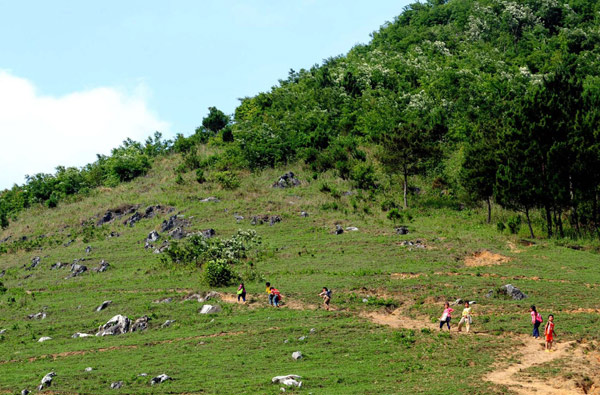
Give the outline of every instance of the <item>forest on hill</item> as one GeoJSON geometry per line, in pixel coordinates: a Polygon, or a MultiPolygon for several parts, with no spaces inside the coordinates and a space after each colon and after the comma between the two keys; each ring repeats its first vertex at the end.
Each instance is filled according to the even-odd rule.
{"type": "MultiPolygon", "coordinates": [[[[196,171],[198,183],[212,177],[231,187],[235,187],[235,172],[242,169],[258,170],[304,160],[316,177],[331,169],[341,178],[351,180],[355,187],[369,192],[393,197],[385,209],[398,218],[407,206],[412,176],[424,176],[453,203],[496,204],[522,214],[532,237],[536,236],[531,222],[538,220],[548,237],[599,237],[600,134],[600,4],[592,0],[530,0],[522,1],[476,0],[432,0],[407,6],[401,14],[372,34],[370,43],[353,47],[346,55],[329,58],[307,70],[293,71],[268,91],[243,99],[231,118],[213,106],[199,128],[189,138],[180,134],[173,140],[163,140],[159,132],[143,143],[127,140],[109,156],[99,156],[97,161],[80,169],[59,167],[55,174],[38,174],[28,177],[26,183],[0,193],[0,223],[4,228],[25,208],[42,203],[54,208],[62,199],[77,199],[99,186],[114,186],[145,174],[152,165],[152,157],[181,153],[185,159],[173,176],[181,178],[181,173],[196,171]],[[199,154],[197,148],[204,143],[211,147],[210,155],[199,154]]],[[[512,230],[521,220],[519,214],[509,226],[512,230]]]]}

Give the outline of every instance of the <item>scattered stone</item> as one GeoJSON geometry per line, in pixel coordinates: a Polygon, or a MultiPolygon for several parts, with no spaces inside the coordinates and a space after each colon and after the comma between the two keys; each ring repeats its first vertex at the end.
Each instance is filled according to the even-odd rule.
{"type": "Polygon", "coordinates": [[[346,231],[356,231],[360,230],[356,227],[350,226],[352,227],[348,227],[347,226],[346,231]]]}
{"type": "Polygon", "coordinates": [[[91,270],[98,273],[105,272],[110,266],[111,265],[104,260],[101,260],[99,266],[91,270]]]}
{"type": "Polygon", "coordinates": [[[154,231],[150,232],[146,240],[148,242],[155,242],[159,240],[160,239],[160,235],[156,230],[152,230],[154,231]]]}
{"type": "Polygon", "coordinates": [[[161,230],[162,232],[166,232],[171,230],[177,227],[186,227],[189,225],[189,221],[178,215],[174,215],[168,218],[168,220],[164,220],[162,224],[161,225],[161,230]]]}
{"type": "Polygon", "coordinates": [[[122,380],[117,382],[115,382],[111,383],[110,388],[113,389],[118,389],[122,388],[123,384],[122,380]]]}
{"type": "Polygon", "coordinates": [[[146,373],[142,373],[137,376],[139,377],[145,377],[149,375],[146,373]]]}
{"type": "Polygon", "coordinates": [[[363,298],[362,301],[364,303],[368,303],[369,299],[368,301],[368,298],[363,298]]]}
{"type": "Polygon", "coordinates": [[[75,263],[71,265],[71,273],[67,278],[75,277],[78,276],[87,271],[87,267],[85,265],[81,265],[75,263]]]}
{"type": "Polygon", "coordinates": [[[99,327],[99,331],[95,334],[97,336],[116,335],[121,334],[128,333],[131,322],[129,318],[125,316],[121,315],[115,315],[105,324],[99,327]]]}
{"type": "Polygon", "coordinates": [[[46,317],[46,313],[44,312],[41,312],[37,313],[28,315],[28,318],[31,319],[45,319],[46,317]]]}
{"type": "Polygon", "coordinates": [[[108,236],[109,238],[120,237],[120,233],[113,231],[112,230],[108,236]]]}
{"type": "Polygon", "coordinates": [[[292,357],[294,360],[298,360],[302,358],[303,358],[303,356],[301,352],[299,351],[297,351],[292,353],[292,357]]]}
{"type": "Polygon", "coordinates": [[[134,214],[123,222],[123,226],[124,225],[132,227],[138,222],[142,219],[142,215],[138,212],[135,212],[134,214]]]}
{"type": "Polygon", "coordinates": [[[158,384],[162,383],[168,380],[172,380],[172,378],[165,374],[161,374],[151,379],[150,383],[151,385],[158,384]]]}
{"type": "Polygon", "coordinates": [[[173,299],[174,298],[170,297],[168,298],[156,300],[153,301],[153,303],[171,303],[173,299]]]}
{"type": "Polygon", "coordinates": [[[263,223],[262,219],[261,218],[257,216],[253,216],[251,220],[250,224],[254,226],[255,225],[259,225],[263,223]]]}
{"type": "Polygon", "coordinates": [[[306,338],[306,336],[302,336],[297,339],[300,341],[304,341],[306,338]]]}
{"type": "Polygon", "coordinates": [[[77,332],[70,337],[75,338],[79,338],[92,337],[93,335],[86,333],[77,332]]]}
{"type": "Polygon", "coordinates": [[[276,215],[275,216],[271,216],[269,219],[269,225],[272,226],[277,223],[278,223],[282,221],[282,218],[280,216],[276,215]]]}
{"type": "Polygon", "coordinates": [[[343,196],[351,196],[355,194],[355,192],[353,191],[347,191],[343,193],[343,196]]]}
{"type": "Polygon", "coordinates": [[[406,241],[406,240],[400,243],[401,246],[408,247],[409,251],[412,251],[413,248],[421,249],[425,249],[428,247],[420,240],[410,241],[406,241]]]}
{"type": "Polygon", "coordinates": [[[68,247],[69,246],[74,242],[76,241],[73,239],[71,239],[69,240],[65,243],[63,245],[64,247],[68,247]]]}
{"type": "Polygon", "coordinates": [[[303,211],[301,211],[300,216],[303,217],[308,217],[309,215],[307,212],[303,211]]]}
{"type": "Polygon", "coordinates": [[[4,334],[7,330],[8,329],[1,329],[0,331],[0,335],[4,334]]]}
{"type": "Polygon", "coordinates": [[[527,298],[527,295],[525,294],[519,289],[511,284],[509,284],[502,286],[498,291],[499,293],[510,297],[514,300],[521,300],[527,298]]]}
{"type": "Polygon", "coordinates": [[[274,188],[285,188],[294,187],[300,185],[301,183],[295,176],[293,172],[290,171],[282,175],[272,186],[274,188]]]}
{"type": "Polygon", "coordinates": [[[38,388],[39,392],[40,391],[47,387],[50,387],[53,379],[56,375],[56,373],[52,371],[44,376],[41,381],[41,385],[38,388]]]}
{"type": "Polygon", "coordinates": [[[469,301],[469,305],[472,305],[478,303],[475,301],[469,301]]]}
{"type": "Polygon", "coordinates": [[[31,270],[35,268],[40,263],[41,259],[39,256],[35,256],[37,257],[32,258],[30,266],[25,269],[27,270],[31,270]]]}
{"type": "Polygon", "coordinates": [[[453,302],[453,305],[459,305],[464,303],[462,299],[460,298],[454,301],[456,302],[453,302]]]}
{"type": "Polygon", "coordinates": [[[31,392],[29,390],[25,389],[24,388],[21,392],[21,395],[27,395],[31,392]]]}
{"type": "Polygon", "coordinates": [[[89,372],[93,370],[93,368],[91,367],[86,367],[84,370],[84,371],[89,372]]]}
{"type": "Polygon", "coordinates": [[[183,301],[196,300],[200,303],[202,303],[215,298],[219,296],[219,293],[215,291],[210,291],[203,294],[198,293],[194,293],[184,297],[183,301]]]}
{"type": "Polygon", "coordinates": [[[316,329],[315,328],[311,328],[309,332],[310,334],[314,334],[316,331],[316,329]]]}
{"type": "Polygon", "coordinates": [[[125,205],[114,209],[107,210],[104,215],[102,215],[96,223],[97,226],[101,226],[105,224],[109,223],[125,215],[129,215],[135,213],[139,205],[125,205]]]}
{"type": "Polygon", "coordinates": [[[284,340],[284,344],[286,344],[290,342],[288,341],[290,340],[286,339],[284,340]]]}
{"type": "Polygon", "coordinates": [[[37,341],[40,342],[44,342],[50,340],[52,340],[52,338],[47,336],[43,337],[42,337],[37,341]]]}
{"type": "Polygon", "coordinates": [[[187,236],[187,234],[183,229],[182,227],[177,227],[175,228],[169,232],[169,236],[176,240],[179,240],[187,236]]]}
{"type": "Polygon", "coordinates": [[[4,277],[6,273],[6,270],[2,270],[0,273],[0,278],[4,277]]]}
{"type": "Polygon", "coordinates": [[[336,228],[334,232],[337,235],[341,234],[345,231],[344,230],[341,225],[337,224],[339,225],[336,225],[336,228]]]}
{"type": "Polygon", "coordinates": [[[407,227],[405,226],[401,226],[396,228],[395,227],[396,234],[401,235],[405,235],[409,233],[409,231],[407,227]]]}
{"type": "Polygon", "coordinates": [[[301,376],[295,375],[289,375],[285,376],[277,376],[272,378],[272,383],[279,383],[288,386],[293,386],[300,387],[302,386],[302,382],[297,380],[301,378],[301,376]]]}
{"type": "Polygon", "coordinates": [[[136,320],[133,324],[132,326],[131,324],[130,332],[142,331],[147,329],[148,327],[148,323],[149,319],[148,316],[144,315],[136,320]]]}
{"type": "Polygon", "coordinates": [[[95,310],[97,312],[99,312],[103,310],[109,306],[112,302],[111,300],[107,300],[107,301],[102,302],[102,304],[98,306],[95,310]]]}
{"type": "Polygon", "coordinates": [[[245,219],[243,218],[245,217],[235,214],[234,217],[235,218],[237,222],[239,222],[245,219]]]}
{"type": "Polygon", "coordinates": [[[200,232],[203,237],[208,239],[213,237],[216,235],[216,231],[214,229],[210,228],[205,230],[204,230],[200,232]]]}
{"type": "Polygon", "coordinates": [[[199,313],[202,314],[213,314],[218,313],[222,311],[222,308],[218,305],[203,305],[200,310],[199,313]]]}
{"type": "Polygon", "coordinates": [[[204,199],[200,199],[200,202],[213,202],[217,203],[221,201],[218,198],[214,197],[208,197],[204,199]]]}
{"type": "Polygon", "coordinates": [[[252,225],[261,225],[264,223],[268,223],[272,226],[277,223],[282,221],[282,218],[278,215],[268,216],[270,215],[260,215],[256,216],[253,216],[250,223],[252,225]]]}
{"type": "Polygon", "coordinates": [[[50,270],[60,269],[67,266],[68,265],[61,262],[56,262],[58,263],[53,264],[50,269],[52,269],[50,270]]]}
{"type": "Polygon", "coordinates": [[[161,328],[165,328],[168,327],[176,321],[177,320],[166,320],[161,326],[161,328]]]}
{"type": "Polygon", "coordinates": [[[91,252],[92,248],[92,247],[88,245],[85,249],[86,254],[89,254],[91,252]]]}

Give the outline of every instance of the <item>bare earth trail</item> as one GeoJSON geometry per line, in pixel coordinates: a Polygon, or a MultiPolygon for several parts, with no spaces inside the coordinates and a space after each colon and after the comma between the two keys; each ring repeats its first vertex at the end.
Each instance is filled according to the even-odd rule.
{"type": "MultiPolygon", "coordinates": [[[[511,333],[508,337],[519,340],[521,344],[513,349],[510,359],[517,359],[517,363],[507,365],[503,363],[495,366],[495,370],[484,376],[485,380],[500,386],[508,387],[513,392],[524,395],[539,395],[543,394],[558,395],[585,394],[600,394],[600,388],[592,387],[591,391],[584,391],[576,386],[574,382],[553,380],[549,381],[528,377],[518,377],[518,373],[533,367],[559,359],[572,357],[575,345],[574,341],[563,343],[554,343],[554,352],[545,352],[543,341],[534,339],[530,336],[511,333]]],[[[439,326],[435,323],[431,323],[427,317],[411,318],[406,313],[412,304],[408,303],[390,312],[360,312],[359,316],[378,325],[383,325],[398,329],[406,329],[419,330],[424,329],[439,330],[439,326]]],[[[299,301],[288,301],[284,307],[296,310],[316,310],[320,306],[309,304],[305,304],[299,301]]],[[[220,297],[223,302],[230,303],[238,303],[235,295],[221,293],[220,297]]],[[[470,333],[458,332],[453,328],[452,333],[457,335],[490,336],[486,333],[474,330],[470,333]]],[[[256,307],[256,302],[260,302],[260,296],[248,298],[251,307],[256,307]]],[[[339,310],[332,307],[332,310],[339,310]]]]}

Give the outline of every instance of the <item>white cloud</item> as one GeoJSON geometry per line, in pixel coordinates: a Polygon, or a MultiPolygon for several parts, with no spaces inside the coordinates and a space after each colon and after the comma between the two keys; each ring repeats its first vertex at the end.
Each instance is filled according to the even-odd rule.
{"type": "Polygon", "coordinates": [[[72,93],[58,97],[40,95],[32,82],[0,70],[0,190],[11,187],[14,183],[23,184],[25,175],[43,172],[52,174],[56,166],[82,166],[96,160],[96,154],[109,154],[111,149],[116,147],[128,137],[138,141],[143,140],[158,130],[167,135],[169,124],[161,120],[147,108],[147,89],[141,84],[134,92],[128,92],[112,87],[102,87],[72,93]]]}

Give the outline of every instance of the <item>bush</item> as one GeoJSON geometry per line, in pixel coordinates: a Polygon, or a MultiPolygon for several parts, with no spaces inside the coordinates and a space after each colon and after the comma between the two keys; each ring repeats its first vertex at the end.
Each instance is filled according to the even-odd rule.
{"type": "Polygon", "coordinates": [[[196,181],[201,184],[205,182],[206,182],[206,178],[202,169],[197,169],[196,172],[196,181]]]}
{"type": "Polygon", "coordinates": [[[511,233],[512,234],[517,234],[519,231],[521,227],[522,221],[520,216],[518,215],[512,217],[506,222],[511,233]]]}
{"type": "Polygon", "coordinates": [[[7,289],[1,281],[0,283],[0,294],[4,294],[7,290],[7,289]]]}
{"type": "Polygon", "coordinates": [[[202,161],[198,155],[192,152],[189,152],[183,155],[183,164],[188,171],[196,170],[197,169],[201,167],[202,161]]]}
{"type": "Polygon", "coordinates": [[[232,129],[229,125],[222,130],[222,138],[223,142],[232,142],[234,141],[234,137],[232,129]]]}
{"type": "Polygon", "coordinates": [[[375,173],[373,166],[361,163],[353,167],[350,177],[356,187],[360,189],[367,190],[375,190],[377,187],[375,173]]]}
{"type": "Polygon", "coordinates": [[[506,228],[506,225],[502,222],[498,222],[497,225],[497,230],[502,233],[506,228]]]}
{"type": "Polygon", "coordinates": [[[390,199],[385,199],[381,204],[381,210],[384,212],[388,211],[394,208],[399,208],[398,204],[394,201],[390,199]]]}
{"type": "Polygon", "coordinates": [[[240,186],[240,182],[236,175],[229,171],[216,172],[213,177],[216,182],[224,189],[228,189],[232,190],[237,188],[240,186]]]}
{"type": "Polygon", "coordinates": [[[397,221],[402,219],[403,218],[403,214],[400,212],[398,208],[393,208],[388,212],[387,217],[389,219],[395,223],[397,221]]]}
{"type": "Polygon", "coordinates": [[[206,263],[203,272],[203,278],[207,285],[213,287],[226,286],[231,284],[231,283],[236,277],[234,273],[231,269],[229,263],[224,259],[217,259],[215,260],[211,260],[206,263]]]}
{"type": "Polygon", "coordinates": [[[185,181],[182,176],[181,174],[178,174],[175,180],[175,181],[178,185],[182,185],[186,182],[185,181]]]}

